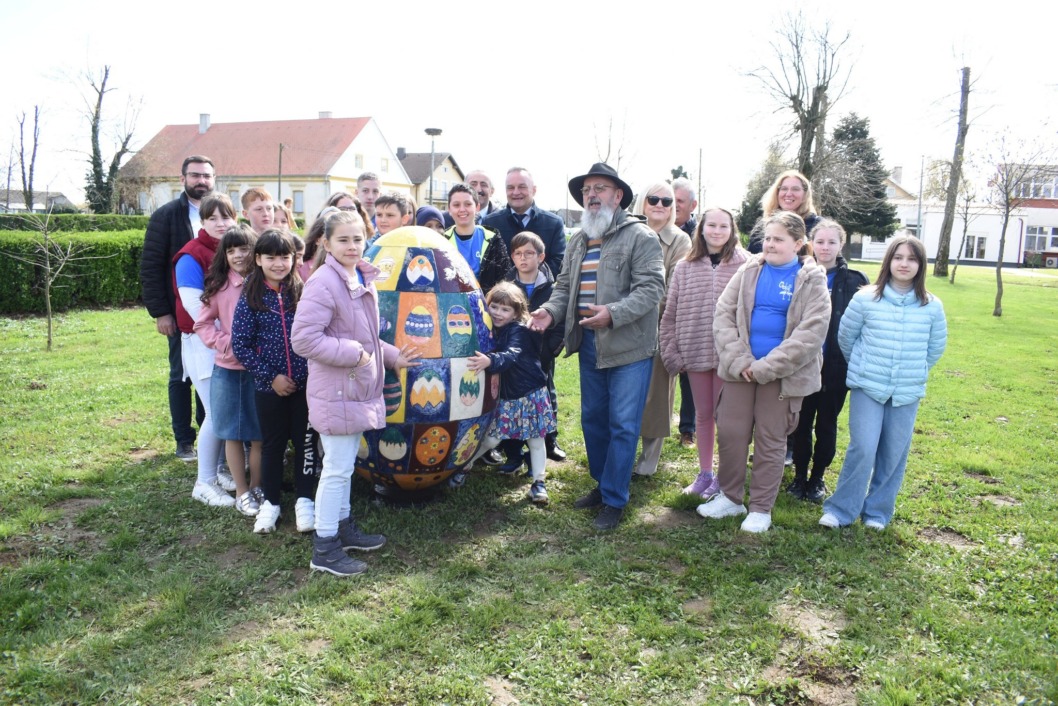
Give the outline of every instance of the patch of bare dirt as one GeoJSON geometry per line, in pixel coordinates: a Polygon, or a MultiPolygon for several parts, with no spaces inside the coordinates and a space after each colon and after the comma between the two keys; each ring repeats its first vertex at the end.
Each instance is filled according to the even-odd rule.
{"type": "Polygon", "coordinates": [[[776,617],[799,636],[784,639],[775,661],[761,675],[763,680],[778,687],[791,679],[797,679],[798,694],[790,694],[784,689],[782,696],[785,703],[811,704],[821,706],[850,706],[856,703],[855,685],[859,679],[859,674],[825,662],[812,651],[829,648],[839,641],[839,632],[848,625],[844,616],[834,611],[799,603],[782,603],[776,609],[776,617]]]}
{"type": "Polygon", "coordinates": [[[687,615],[702,615],[711,613],[713,606],[713,602],[708,598],[698,597],[684,602],[682,608],[683,613],[687,615]]]}
{"type": "Polygon", "coordinates": [[[968,470],[964,470],[963,473],[967,477],[989,485],[996,485],[1001,483],[1001,481],[995,477],[968,470]]]}
{"type": "Polygon", "coordinates": [[[330,646],[330,641],[322,638],[318,638],[305,643],[303,648],[307,655],[311,657],[316,657],[330,646]]]}
{"type": "Polygon", "coordinates": [[[116,428],[129,423],[139,421],[139,415],[118,415],[108,419],[104,419],[101,423],[105,426],[112,428],[116,428]]]}
{"type": "Polygon", "coordinates": [[[645,512],[640,514],[640,519],[644,524],[653,526],[664,529],[684,527],[698,524],[697,517],[689,512],[666,507],[656,512],[645,512]]]}
{"type": "Polygon", "coordinates": [[[1021,505],[1021,502],[1012,497],[1004,495],[986,495],[980,497],[979,501],[989,502],[997,507],[1015,507],[1021,505]]]}
{"type": "Polygon", "coordinates": [[[227,637],[229,642],[239,642],[254,638],[263,633],[264,628],[260,623],[251,620],[238,623],[234,625],[228,630],[227,637]]]}
{"type": "Polygon", "coordinates": [[[135,462],[142,462],[152,460],[160,455],[157,450],[143,447],[131,448],[128,454],[129,459],[135,462]]]}
{"type": "Polygon", "coordinates": [[[952,530],[940,528],[925,528],[919,534],[920,539],[929,543],[946,545],[961,551],[966,551],[976,547],[975,543],[963,535],[952,530]]]}
{"type": "Polygon", "coordinates": [[[495,534],[505,516],[504,512],[500,510],[493,510],[488,512],[482,520],[474,525],[473,530],[473,536],[478,539],[495,534]]]}
{"type": "Polygon", "coordinates": [[[1012,535],[1004,535],[1000,537],[1003,542],[1012,548],[1019,549],[1023,548],[1024,544],[1024,536],[1019,533],[1012,535]]]}
{"type": "Polygon", "coordinates": [[[781,622],[800,633],[808,643],[827,647],[837,643],[839,638],[837,634],[847,626],[847,621],[843,616],[831,610],[800,604],[783,603],[777,607],[776,614],[781,622]]]}
{"type": "Polygon", "coordinates": [[[258,554],[256,551],[240,545],[231,545],[222,552],[213,555],[216,563],[224,567],[248,563],[257,558],[258,554]]]}
{"type": "Polygon", "coordinates": [[[193,534],[182,537],[179,541],[180,545],[187,548],[195,548],[203,544],[207,540],[204,534],[193,534]]]}
{"type": "Polygon", "coordinates": [[[663,564],[666,570],[676,576],[681,576],[685,574],[687,569],[683,563],[676,559],[668,559],[663,564]]]}
{"type": "Polygon", "coordinates": [[[484,681],[486,688],[492,697],[491,703],[497,706],[512,706],[521,702],[513,695],[512,690],[515,684],[505,679],[491,676],[486,677],[484,681]]]}
{"type": "Polygon", "coordinates": [[[98,498],[72,498],[50,505],[49,509],[60,512],[60,518],[46,524],[47,534],[67,545],[87,545],[90,549],[97,550],[102,546],[102,540],[95,531],[83,529],[76,525],[77,519],[88,509],[102,505],[104,501],[98,498]]]}

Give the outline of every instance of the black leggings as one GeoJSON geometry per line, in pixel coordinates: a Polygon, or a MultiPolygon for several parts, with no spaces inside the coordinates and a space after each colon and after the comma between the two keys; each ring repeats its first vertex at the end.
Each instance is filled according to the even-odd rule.
{"type": "Polygon", "coordinates": [[[833,385],[828,388],[819,391],[803,398],[798,426],[791,437],[795,472],[798,477],[806,477],[810,459],[814,477],[822,477],[824,470],[832,463],[836,453],[837,421],[845,403],[849,389],[844,385],[833,385]],[[815,443],[813,452],[812,434],[813,420],[815,424],[815,443]]]}
{"type": "Polygon", "coordinates": [[[280,502],[284,459],[288,441],[293,443],[295,454],[294,462],[295,490],[297,497],[315,499],[318,475],[309,469],[315,469],[315,464],[305,462],[308,413],[305,391],[300,390],[288,396],[258,392],[254,393],[262,437],[261,486],[267,501],[278,506],[280,502]]]}

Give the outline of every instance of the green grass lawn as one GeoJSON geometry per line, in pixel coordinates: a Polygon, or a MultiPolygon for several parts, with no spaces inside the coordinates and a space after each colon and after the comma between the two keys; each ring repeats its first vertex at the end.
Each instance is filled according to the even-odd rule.
{"type": "Polygon", "coordinates": [[[471,704],[1051,704],[1058,696],[1058,278],[1007,273],[1003,318],[992,318],[993,271],[961,267],[956,285],[929,281],[946,306],[950,334],[948,350],[931,375],[895,520],[885,533],[818,528],[819,508],[780,496],[772,530],[760,537],[739,532],[739,518],[706,522],[679,490],[697,474],[695,454],[668,440],[658,475],[634,481],[629,512],[617,532],[599,536],[570,502],[591,487],[581,444],[575,358],[560,362],[560,426],[570,461],[550,465],[550,508],[529,505],[524,481],[475,472],[465,488],[419,510],[372,504],[362,481],[355,484],[354,512],[368,531],[384,531],[391,541],[362,577],[345,580],[308,572],[311,540],[292,531],[292,503],[285,500],[281,531],[266,537],[251,534],[252,520],[190,500],[194,469],[174,459],[166,402],[166,346],[143,309],[70,312],[58,320],[55,353],[45,354],[41,319],[0,319],[0,703],[471,704]]]}

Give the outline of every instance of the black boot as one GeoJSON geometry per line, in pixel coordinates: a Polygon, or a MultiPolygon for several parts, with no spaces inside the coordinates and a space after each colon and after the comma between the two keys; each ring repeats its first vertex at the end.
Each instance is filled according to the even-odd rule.
{"type": "Polygon", "coordinates": [[[823,479],[824,469],[813,469],[811,476],[806,484],[803,499],[817,504],[822,503],[827,494],[827,489],[823,479]]]}
{"type": "Polygon", "coordinates": [[[807,471],[803,469],[796,469],[794,479],[786,488],[786,492],[799,500],[804,500],[807,486],[807,471]]]}
{"type": "Polygon", "coordinates": [[[565,451],[559,447],[557,440],[557,433],[547,434],[545,438],[545,445],[547,458],[554,461],[559,462],[566,461],[567,455],[565,451]]]}

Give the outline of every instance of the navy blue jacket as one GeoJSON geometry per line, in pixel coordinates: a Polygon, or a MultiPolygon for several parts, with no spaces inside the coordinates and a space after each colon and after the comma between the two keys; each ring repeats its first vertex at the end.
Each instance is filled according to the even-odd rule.
{"type": "Polygon", "coordinates": [[[532,333],[524,324],[513,322],[505,326],[493,328],[495,347],[493,351],[487,354],[491,361],[490,370],[500,372],[500,398],[510,400],[521,399],[533,391],[547,386],[547,379],[540,365],[540,337],[532,333]]]}
{"type": "Polygon", "coordinates": [[[250,308],[244,295],[237,302],[233,319],[231,335],[232,350],[238,360],[253,376],[256,390],[263,393],[276,394],[271,384],[278,375],[285,375],[295,382],[298,390],[305,390],[308,374],[307,360],[294,352],[291,346],[291,329],[295,313],[292,299],[285,291],[282,297],[272,289],[266,288],[262,299],[268,311],[257,311],[250,308]]]}
{"type": "MultiPolygon", "coordinates": [[[[545,261],[539,268],[536,285],[531,295],[529,295],[525,284],[519,281],[518,272],[513,266],[508,271],[504,279],[517,285],[526,296],[529,302],[529,311],[533,311],[541,307],[550,298],[555,279],[548,265],[545,261]]],[[[549,364],[558,354],[561,350],[563,345],[563,332],[561,327],[553,327],[544,333],[530,332],[541,338],[541,363],[545,371],[550,369],[549,364]]]]}
{"type": "Polygon", "coordinates": [[[844,258],[839,255],[831,288],[831,317],[824,348],[824,359],[821,373],[823,390],[834,389],[844,389],[848,371],[848,364],[837,341],[841,318],[853,296],[859,289],[868,284],[868,279],[864,274],[856,270],[850,270],[844,258]]]}
{"type": "Polygon", "coordinates": [[[562,219],[553,213],[541,209],[533,203],[529,225],[523,226],[520,218],[508,207],[486,215],[482,220],[482,224],[496,230],[500,233],[509,253],[511,241],[516,234],[525,230],[532,232],[541,238],[545,247],[545,261],[554,276],[560,273],[566,247],[565,232],[562,219]]]}

